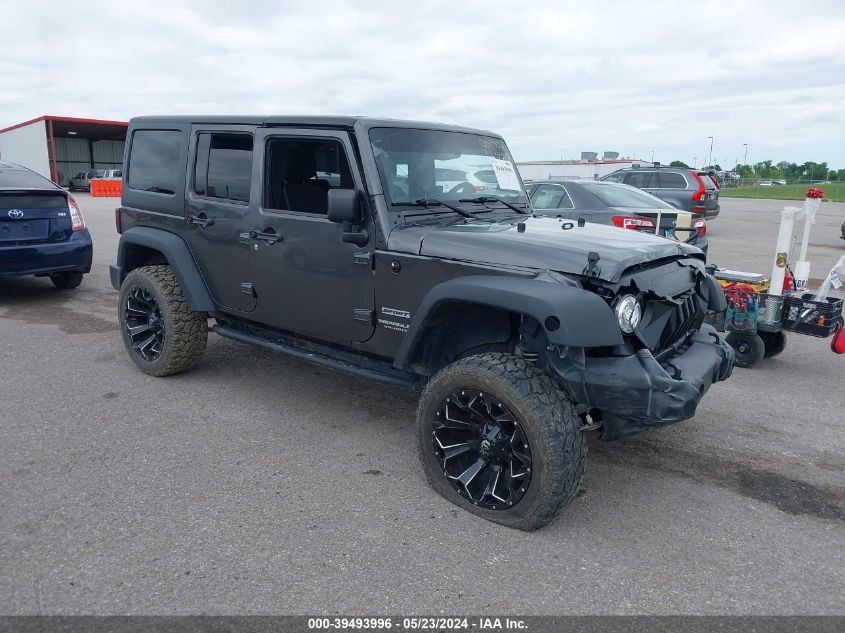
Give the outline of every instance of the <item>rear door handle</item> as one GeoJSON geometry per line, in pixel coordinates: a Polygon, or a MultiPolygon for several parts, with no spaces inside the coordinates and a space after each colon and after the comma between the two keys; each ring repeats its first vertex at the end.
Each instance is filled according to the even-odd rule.
{"type": "Polygon", "coordinates": [[[198,215],[190,215],[188,218],[188,222],[197,225],[201,228],[205,228],[214,224],[213,220],[208,218],[203,212],[198,215]]]}

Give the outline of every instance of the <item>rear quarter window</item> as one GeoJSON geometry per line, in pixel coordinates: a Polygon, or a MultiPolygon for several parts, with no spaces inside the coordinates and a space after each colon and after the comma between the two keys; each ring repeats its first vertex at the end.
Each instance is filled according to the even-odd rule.
{"type": "Polygon", "coordinates": [[[180,174],[179,162],[182,133],[175,130],[136,130],[133,134],[129,157],[127,184],[130,188],[154,193],[171,194],[176,192],[180,174]]]}
{"type": "Polygon", "coordinates": [[[687,189],[687,183],[682,174],[672,172],[661,172],[659,175],[659,187],[666,189],[687,189]]]}

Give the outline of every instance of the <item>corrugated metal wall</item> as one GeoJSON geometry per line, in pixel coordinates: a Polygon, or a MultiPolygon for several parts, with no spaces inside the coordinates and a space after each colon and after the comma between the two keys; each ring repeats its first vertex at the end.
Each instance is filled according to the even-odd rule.
{"type": "Polygon", "coordinates": [[[124,147],[124,141],[101,140],[93,143],[93,148],[95,167],[103,169],[120,168],[122,164],[124,147]]]}
{"type": "Polygon", "coordinates": [[[87,139],[79,138],[68,138],[60,137],[55,139],[57,169],[61,186],[67,186],[68,180],[80,172],[88,171],[91,167],[90,160],[89,144],[87,139]]]}
{"type": "Polygon", "coordinates": [[[68,180],[80,172],[84,172],[92,169],[92,158],[91,153],[93,149],[93,168],[100,169],[116,169],[121,168],[123,159],[124,141],[103,140],[90,143],[88,139],[80,138],[57,137],[55,140],[57,165],[62,186],[67,186],[68,180]]]}

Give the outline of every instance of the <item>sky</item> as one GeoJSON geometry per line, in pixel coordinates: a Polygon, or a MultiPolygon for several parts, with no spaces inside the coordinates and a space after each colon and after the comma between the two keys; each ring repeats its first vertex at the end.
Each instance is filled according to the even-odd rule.
{"type": "Polygon", "coordinates": [[[517,161],[579,158],[581,151],[617,151],[626,156],[665,162],[677,159],[700,166],[707,160],[713,135],[713,161],[727,167],[743,161],[747,143],[749,164],[767,159],[800,163],[810,160],[845,169],[845,13],[840,0],[796,2],[617,2],[612,0],[504,2],[448,1],[236,1],[52,2],[0,0],[0,128],[45,114],[124,120],[140,114],[348,114],[435,121],[492,130],[504,135],[517,161]]]}

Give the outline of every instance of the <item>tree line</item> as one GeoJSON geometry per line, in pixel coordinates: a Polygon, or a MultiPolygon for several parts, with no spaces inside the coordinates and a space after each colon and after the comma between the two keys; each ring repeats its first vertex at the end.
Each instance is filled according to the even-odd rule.
{"type": "MultiPolygon", "coordinates": [[[[800,164],[783,161],[773,164],[773,160],[765,160],[752,165],[740,164],[736,165],[733,170],[743,178],[752,178],[757,177],[769,179],[775,178],[789,180],[840,180],[845,181],[845,169],[836,170],[829,168],[827,162],[818,163],[810,161],[800,164]]],[[[675,160],[669,164],[673,167],[691,168],[682,161],[675,160]]],[[[705,170],[723,171],[722,167],[718,164],[701,168],[705,170]]]]}

